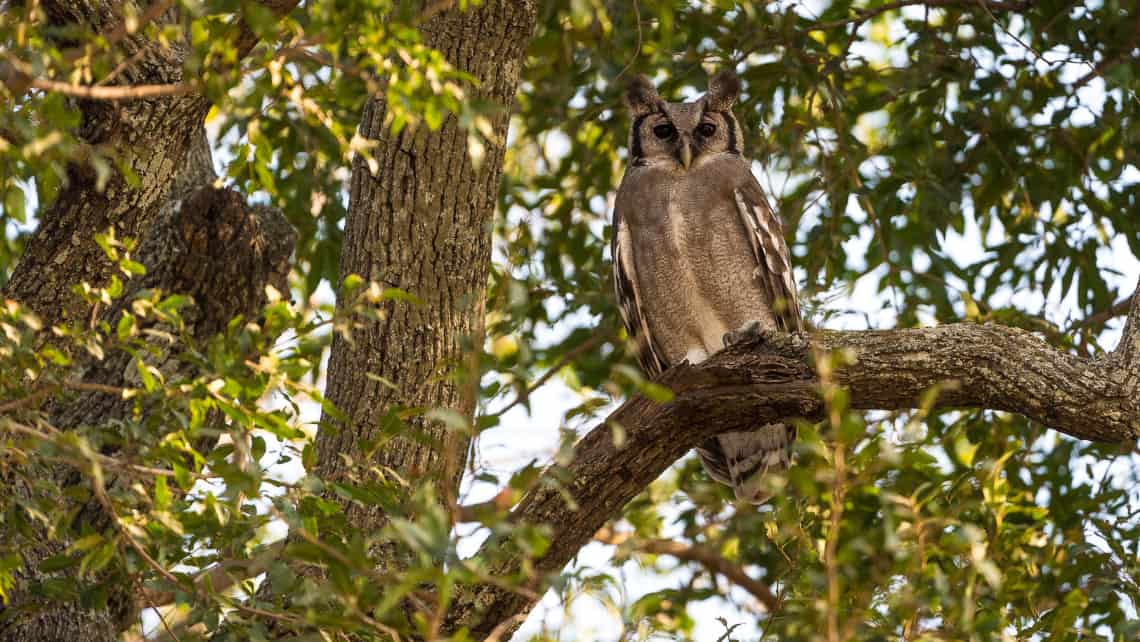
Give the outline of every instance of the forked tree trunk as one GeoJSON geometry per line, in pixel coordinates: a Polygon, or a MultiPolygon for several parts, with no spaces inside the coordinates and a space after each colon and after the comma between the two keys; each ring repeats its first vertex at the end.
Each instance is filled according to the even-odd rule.
{"type": "MultiPolygon", "coordinates": [[[[452,117],[435,133],[423,127],[389,138],[383,123],[387,108],[380,98],[369,103],[362,118],[361,133],[378,141],[379,176],[371,176],[362,161],[355,164],[342,274],[356,273],[415,294],[423,305],[390,305],[382,321],[357,333],[354,346],[337,339],[330,367],[328,394],[347,414],[351,423],[338,433],[324,432],[319,438],[321,474],[334,474],[342,462],[335,455],[376,434],[379,412],[396,406],[447,407],[472,417],[475,387],[449,377],[454,366],[480,348],[493,214],[509,119],[525,51],[536,18],[533,0],[494,0],[470,11],[446,10],[424,25],[425,41],[478,81],[477,96],[501,107],[491,118],[494,134],[477,169],[467,154],[466,133],[452,117]],[[397,384],[396,393],[364,375],[372,372],[397,384]]],[[[59,294],[78,281],[103,284],[112,269],[91,237],[113,226],[119,236],[139,236],[151,226],[172,220],[160,214],[170,199],[181,201],[214,176],[203,164],[209,157],[186,152],[202,145],[201,121],[210,104],[194,95],[115,103],[83,102],[82,140],[115,150],[140,180],[132,187],[115,171],[101,191],[92,172],[78,165],[69,169],[69,181],[57,200],[43,211],[40,223],[4,294],[29,306],[48,324],[86,319],[91,312],[80,300],[59,294]]],[[[208,241],[192,262],[217,268],[198,272],[182,283],[163,261],[188,257],[163,250],[192,240],[157,227],[139,253],[150,259],[148,285],[189,290],[202,300],[234,301],[229,292],[208,293],[226,282],[212,277],[254,262],[259,269],[234,282],[250,287],[241,307],[203,305],[203,328],[216,327],[234,313],[247,313],[260,302],[260,284],[279,281],[280,248],[287,246],[288,230],[280,228],[271,212],[249,210],[221,190],[209,198],[186,200],[198,222],[179,226],[188,235],[210,225],[206,211],[251,222],[236,253],[213,257],[217,245],[208,241]],[[263,256],[242,256],[245,245],[270,248],[263,256]]],[[[43,578],[34,564],[61,549],[58,543],[23,552],[28,563],[0,630],[0,640],[113,640],[136,609],[130,586],[115,592],[110,609],[87,609],[74,602],[50,603],[37,596],[33,586],[43,578]]],[[[445,448],[398,439],[379,454],[380,463],[406,473],[429,475],[444,482],[441,493],[455,492],[469,440],[464,436],[448,436],[440,425],[423,422],[419,427],[445,448]]],[[[122,73],[119,84],[161,84],[181,81],[181,50],[159,50],[139,36],[130,36],[120,45],[142,62],[122,73]]],[[[113,2],[58,0],[44,3],[52,19],[60,24],[77,23],[100,33],[113,28],[118,15],[113,2]]],[[[60,424],[97,423],[123,410],[111,399],[84,399],[57,409],[60,424]]],[[[378,527],[383,515],[349,513],[358,528],[378,527]]],[[[295,3],[287,0],[266,0],[265,5],[282,13],[295,3]]],[[[111,386],[120,382],[123,372],[97,369],[111,386]]],[[[242,30],[237,46],[242,54],[253,45],[248,30],[242,30]]]]}
{"type": "MultiPolygon", "coordinates": [[[[3,293],[32,309],[46,325],[86,318],[87,306],[70,292],[70,287],[82,281],[101,286],[109,277],[112,267],[92,238],[112,227],[118,237],[140,238],[151,226],[177,180],[196,182],[202,176],[185,171],[184,159],[191,146],[200,141],[202,122],[210,107],[210,100],[197,93],[118,101],[76,100],[82,118],[76,135],[96,153],[113,156],[119,166],[127,168],[138,180],[133,185],[116,167],[102,185],[89,163],[77,163],[68,167],[66,184],[57,198],[40,213],[40,222],[3,293]]],[[[125,36],[115,45],[135,62],[125,66],[111,84],[116,86],[177,84],[185,81],[183,67],[188,45],[177,40],[161,45],[139,32],[125,36]]],[[[110,35],[122,27],[122,3],[118,0],[43,0],[41,4],[51,26],[110,35]]],[[[258,41],[245,22],[239,22],[233,38],[238,60],[244,58],[258,41]]],[[[280,16],[291,10],[299,0],[261,0],[261,4],[280,16]]],[[[169,9],[154,21],[176,20],[179,9],[169,9]]],[[[64,50],[70,43],[60,42],[64,50]]]]}
{"type": "MultiPolygon", "coordinates": [[[[295,234],[278,211],[246,205],[235,192],[210,187],[215,177],[201,124],[210,102],[198,94],[113,102],[78,101],[82,121],[77,134],[82,142],[111,151],[139,180],[133,184],[115,169],[103,185],[85,162],[69,165],[67,182],[57,198],[40,212],[40,222],[2,295],[28,306],[47,325],[88,320],[93,314],[112,321],[121,311],[117,308],[93,312],[81,298],[70,295],[70,286],[85,281],[99,287],[106,283],[113,267],[93,238],[112,227],[118,237],[142,238],[137,256],[149,272],[128,285],[124,301],[143,287],[191,295],[198,305],[187,320],[196,339],[203,340],[222,329],[237,314],[255,314],[264,301],[267,283],[283,291],[295,234]]],[[[44,597],[43,582],[53,581],[70,590],[78,586],[74,568],[55,572],[42,572],[37,563],[67,548],[68,542],[43,538],[19,551],[23,561],[9,605],[0,612],[0,642],[110,641],[132,623],[137,610],[135,587],[125,582],[110,587],[107,607],[85,607],[73,595],[54,600],[44,597]]],[[[124,37],[118,46],[135,60],[116,78],[117,85],[178,83],[182,80],[185,45],[176,42],[167,48],[136,34],[124,37]]],[[[85,28],[98,33],[112,33],[121,19],[121,4],[114,0],[46,0],[41,4],[53,25],[85,28]]],[[[51,420],[61,429],[102,423],[131,413],[131,402],[103,393],[87,393],[51,406],[51,420]]],[[[0,483],[9,493],[26,493],[29,480],[52,479],[61,486],[83,482],[70,469],[32,470],[9,470],[0,483]]],[[[134,386],[127,364],[116,353],[101,363],[88,362],[80,374],[86,381],[115,386],[134,386]]],[[[76,507],[78,518],[105,528],[109,523],[101,508],[91,503],[76,507]]],[[[256,43],[251,31],[240,23],[234,45],[242,56],[256,43]]],[[[267,0],[264,4],[281,15],[296,4],[296,0],[267,0]]],[[[191,375],[172,360],[170,375],[191,375]]],[[[158,345],[154,358],[165,360],[174,356],[158,345]]]]}

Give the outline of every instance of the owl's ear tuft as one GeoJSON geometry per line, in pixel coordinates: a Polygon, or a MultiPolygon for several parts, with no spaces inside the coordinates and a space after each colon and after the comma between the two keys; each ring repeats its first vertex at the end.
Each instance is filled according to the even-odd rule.
{"type": "Polygon", "coordinates": [[[636,116],[652,113],[660,108],[661,100],[650,80],[643,75],[638,75],[628,84],[625,96],[625,102],[631,113],[636,116]]]}
{"type": "Polygon", "coordinates": [[[718,73],[710,79],[707,92],[704,100],[713,111],[724,111],[730,109],[739,97],[741,90],[741,81],[734,71],[726,70],[718,73]]]}

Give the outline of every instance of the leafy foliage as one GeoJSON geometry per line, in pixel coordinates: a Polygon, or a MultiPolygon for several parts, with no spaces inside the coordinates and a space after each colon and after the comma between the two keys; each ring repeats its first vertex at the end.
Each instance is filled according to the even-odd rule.
{"type": "MultiPolygon", "coordinates": [[[[370,468],[368,453],[408,430],[403,420],[424,412],[466,431],[468,420],[431,408],[388,408],[382,439],[341,455],[354,464],[336,480],[311,476],[315,414],[337,415],[320,394],[322,356],[335,332],[347,336],[391,305],[417,305],[415,295],[353,278],[335,283],[351,156],[370,152],[355,130],[368,94],[385,91],[394,130],[460,119],[475,157],[487,135],[484,107],[468,99],[469,80],[420,41],[420,3],[311,1],[281,21],[247,3],[178,3],[179,20],[139,25],[150,39],[189,46],[187,73],[215,104],[209,123],[228,183],[281,209],[300,233],[293,280],[297,304],[275,298],[253,319],[235,319],[221,337],[193,340],[182,319],[191,302],[175,293],[143,291],[114,319],[49,329],[14,301],[0,309],[0,476],[11,491],[0,493],[0,598],[8,604],[19,582],[40,570],[36,596],[100,606],[124,583],[164,608],[162,626],[146,613],[148,633],[224,639],[268,638],[274,621],[369,639],[436,635],[443,610],[466,583],[493,582],[528,594],[550,587],[570,612],[584,595],[617,614],[603,638],[1132,640],[1140,636],[1140,532],[1137,454],[1118,447],[1075,442],[1011,414],[985,410],[866,413],[850,411],[842,390],[827,388],[828,420],[799,428],[798,461],[770,509],[739,507],[687,457],[625,508],[610,530],[623,535],[554,578],[496,576],[495,557],[469,556],[472,540],[509,535],[526,554],[539,557],[559,534],[505,521],[503,509],[535,483],[538,463],[490,466],[477,456],[467,478],[474,491],[500,494],[471,513],[478,533],[450,526],[456,508],[413,478],[370,468]],[[63,429],[52,418],[85,398],[84,368],[119,355],[134,365],[128,385],[99,393],[130,401],[127,415],[63,429]],[[771,610],[700,562],[654,552],[643,544],[664,539],[704,548],[770,586],[779,605],[771,610]],[[262,45],[236,67],[231,35],[238,14],[262,37],[262,45]],[[379,509],[392,519],[381,532],[354,531],[348,512],[379,509]],[[46,539],[59,545],[51,557],[30,561],[21,554],[46,539]],[[320,286],[339,286],[336,311],[320,286]]],[[[654,76],[663,95],[696,96],[710,71],[732,66],[745,82],[739,114],[757,171],[793,234],[790,245],[813,325],[889,327],[963,321],[1007,323],[1037,332],[1060,349],[1095,357],[1113,346],[1113,305],[1132,291],[1125,254],[1140,256],[1137,189],[1140,176],[1135,19],[1115,0],[1087,6],[1058,2],[829,3],[814,14],[794,3],[544,1],[524,74],[499,198],[477,428],[484,448],[513,423],[534,421],[561,428],[551,458],[570,457],[573,428],[601,417],[625,394],[668,395],[640,375],[627,352],[610,293],[607,211],[626,156],[627,120],[619,102],[624,80],[638,71],[654,76]],[[573,392],[563,413],[533,402],[544,385],[573,392]]],[[[38,212],[57,195],[70,163],[119,172],[114,149],[91,148],[78,138],[74,98],[5,81],[0,126],[1,275],[10,274],[38,212]]],[[[114,74],[127,55],[103,34],[56,32],[33,2],[0,13],[0,71],[92,84],[114,74]]],[[[140,272],[128,244],[105,237],[104,248],[121,268],[110,284],[76,284],[88,301],[109,307],[140,272]]],[[[584,620],[552,632],[536,617],[521,636],[590,639],[584,620]]]]}

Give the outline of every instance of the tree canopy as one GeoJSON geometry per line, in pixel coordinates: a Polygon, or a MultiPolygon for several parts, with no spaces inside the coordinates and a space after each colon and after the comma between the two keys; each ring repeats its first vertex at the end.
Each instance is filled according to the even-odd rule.
{"type": "Polygon", "coordinates": [[[899,2],[448,1],[0,1],[0,220],[0,288],[0,640],[13,639],[26,623],[95,612],[108,639],[276,639],[314,633],[327,639],[1078,640],[1135,640],[1140,634],[1140,303],[1132,300],[1140,273],[1140,16],[1125,3],[1040,0],[903,0],[899,2]],[[628,154],[622,91],[634,74],[647,74],[667,99],[699,96],[712,73],[731,67],[741,76],[746,152],[785,225],[810,333],[743,347],[651,382],[637,369],[611,293],[609,209],[628,154]],[[685,452],[705,434],[759,418],[797,418],[796,462],[767,508],[739,504],[685,452]]]}

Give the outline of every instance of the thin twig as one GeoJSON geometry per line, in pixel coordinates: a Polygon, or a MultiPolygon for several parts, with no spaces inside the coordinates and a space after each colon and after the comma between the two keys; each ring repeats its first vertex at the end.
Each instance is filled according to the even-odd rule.
{"type": "Polygon", "coordinates": [[[92,488],[96,498],[106,511],[112,523],[129,546],[156,572],[175,585],[181,585],[181,581],[168,570],[156,561],[133,536],[122,522],[106,494],[105,487],[93,478],[92,488]]]}
{"type": "MultiPolygon", "coordinates": [[[[849,180],[856,189],[856,199],[866,212],[873,225],[880,248],[881,260],[888,270],[888,281],[891,287],[891,299],[897,319],[904,315],[899,300],[899,285],[902,281],[899,269],[892,260],[880,217],[869,197],[865,194],[864,185],[858,170],[858,165],[851,160],[844,139],[852,134],[844,125],[844,122],[838,110],[827,96],[820,96],[821,104],[825,113],[831,118],[836,136],[836,149],[844,158],[849,180]]],[[[831,96],[841,96],[839,92],[829,78],[826,85],[831,96]]]]}
{"type": "Polygon", "coordinates": [[[584,353],[590,351],[610,336],[610,327],[606,324],[597,328],[592,336],[582,343],[566,352],[562,357],[531,385],[526,388],[523,392],[519,393],[513,401],[501,409],[488,415],[494,417],[501,416],[514,407],[523,402],[528,400],[531,394],[541,387],[561,369],[571,363],[584,353]]]}
{"type": "MultiPolygon", "coordinates": [[[[258,575],[266,571],[274,560],[279,556],[285,545],[285,540],[279,540],[268,545],[254,557],[241,560],[224,560],[199,572],[192,580],[197,591],[204,591],[209,589],[216,593],[223,592],[241,581],[258,575]],[[235,575],[232,571],[240,569],[240,573],[235,575]]],[[[175,594],[171,591],[159,591],[143,589],[142,594],[145,599],[157,605],[167,605],[175,602],[175,594]]]]}
{"type": "Polygon", "coordinates": [[[187,95],[196,91],[202,86],[197,82],[189,82],[158,84],[146,84],[123,86],[98,86],[80,85],[32,76],[32,68],[24,62],[9,56],[4,56],[0,63],[0,81],[15,95],[23,94],[30,88],[48,92],[58,93],[78,98],[113,101],[133,100],[163,96],[187,95]]]}
{"type": "Polygon", "coordinates": [[[1137,11],[1133,27],[1133,36],[1128,44],[1121,48],[1121,50],[1112,56],[1106,57],[1092,69],[1089,73],[1077,80],[1071,89],[1074,92],[1083,87],[1094,79],[1102,76],[1105,72],[1123,62],[1130,57],[1137,44],[1140,39],[1140,12],[1137,11]]]}
{"type": "Polygon", "coordinates": [[[809,27],[808,31],[819,31],[835,29],[853,24],[857,27],[863,23],[881,14],[909,6],[924,5],[930,7],[962,6],[966,7],[979,5],[990,10],[1007,11],[1020,11],[1030,8],[1033,4],[1033,0],[1025,0],[1014,2],[1006,2],[998,0],[900,0],[870,9],[860,11],[857,15],[851,18],[819,24],[809,27]]]}
{"type": "Polygon", "coordinates": [[[615,76],[614,80],[620,79],[634,64],[640,54],[643,42],[643,37],[639,4],[639,0],[633,0],[632,4],[635,20],[637,37],[635,51],[623,69],[615,76]]]}
{"type": "Polygon", "coordinates": [[[112,101],[125,101],[166,96],[179,96],[194,93],[200,88],[200,84],[195,82],[132,85],[128,86],[96,86],[76,85],[47,79],[31,78],[30,87],[47,92],[59,93],[79,98],[112,101]]]}
{"type": "Polygon", "coordinates": [[[122,395],[134,392],[134,389],[91,382],[73,381],[65,381],[60,384],[62,387],[74,390],[90,392],[99,392],[117,395],[122,395]]]}
{"type": "Polygon", "coordinates": [[[148,6],[146,10],[139,18],[133,28],[128,28],[128,24],[126,20],[121,21],[110,33],[105,36],[108,46],[114,46],[120,42],[129,35],[137,33],[146,26],[158,18],[168,9],[174,4],[174,0],[160,0],[148,6]]]}
{"type": "Polygon", "coordinates": [[[825,565],[827,582],[828,600],[827,626],[829,642],[837,642],[841,639],[838,625],[839,611],[839,588],[837,549],[846,491],[845,484],[845,445],[837,444],[834,452],[835,484],[831,509],[830,524],[825,549],[825,565]]]}
{"type": "MultiPolygon", "coordinates": [[[[347,558],[343,553],[311,534],[303,527],[294,529],[290,524],[290,532],[298,535],[308,543],[320,549],[338,562],[350,568],[355,568],[356,564],[347,558]]],[[[393,585],[397,583],[392,576],[369,568],[361,568],[360,571],[368,575],[381,586],[393,585]]],[[[429,613],[431,609],[422,599],[413,593],[409,593],[408,599],[423,613],[429,613]]],[[[268,508],[276,518],[287,524],[291,523],[273,503],[269,501],[268,508]]]]}
{"type": "Polygon", "coordinates": [[[1116,317],[1125,315],[1129,310],[1131,303],[1131,298],[1127,297],[1122,299],[1107,309],[1075,322],[1070,325],[1065,329],[1064,334],[1069,334],[1077,330],[1099,325],[1116,317]]]}
{"type": "Polygon", "coordinates": [[[483,642],[497,642],[515,625],[525,620],[529,613],[519,613],[505,619],[494,627],[483,642]]]}
{"type": "MultiPolygon", "coordinates": [[[[402,642],[402,638],[396,630],[376,620],[365,613],[357,606],[353,603],[348,603],[350,612],[366,624],[379,632],[387,635],[391,638],[392,642],[402,642]]],[[[428,639],[435,639],[434,637],[428,639]]]]}
{"type": "Polygon", "coordinates": [[[54,388],[43,388],[25,397],[0,404],[0,414],[4,414],[19,409],[35,405],[54,392],[54,388]]]}
{"type": "MultiPolygon", "coordinates": [[[[147,7],[146,11],[141,15],[133,29],[128,30],[126,20],[120,21],[109,31],[103,35],[108,47],[113,47],[129,35],[137,32],[156,19],[174,4],[174,0],[160,0],[147,7]]],[[[85,47],[75,47],[64,52],[64,60],[69,63],[73,63],[83,57],[86,53],[85,47]]]]}
{"type": "Polygon", "coordinates": [[[462,504],[456,506],[456,523],[467,523],[480,521],[480,516],[488,512],[493,513],[503,513],[510,510],[514,503],[511,488],[503,488],[495,497],[487,501],[475,504],[462,504]]]}
{"type": "Polygon", "coordinates": [[[1001,29],[1005,34],[1011,38],[1027,51],[1029,51],[1037,60],[1046,65],[1056,64],[1045,58],[1043,54],[1037,49],[1012,32],[1003,24],[998,20],[991,9],[984,0],[978,0],[977,4],[988,14],[993,23],[1001,29]]]}
{"type": "Polygon", "coordinates": [[[380,94],[382,87],[382,81],[372,72],[348,62],[334,60],[327,52],[310,50],[300,45],[286,47],[282,47],[275,52],[275,58],[281,60],[306,60],[330,67],[349,75],[356,77],[363,81],[370,94],[380,94]]]}
{"type": "Polygon", "coordinates": [[[154,601],[147,600],[149,607],[157,614],[165,632],[174,642],[180,642],[180,638],[175,632],[167,620],[166,616],[154,601]]]}
{"type": "Polygon", "coordinates": [[[147,48],[141,48],[133,54],[125,58],[121,61],[104,77],[94,84],[97,86],[104,86],[109,85],[123,72],[143,58],[147,53],[147,48]]]}
{"type": "MultiPolygon", "coordinates": [[[[110,456],[95,452],[92,456],[84,454],[89,460],[83,461],[60,457],[40,456],[44,461],[55,461],[67,464],[76,468],[82,470],[93,461],[106,468],[145,475],[149,477],[158,476],[171,478],[175,477],[175,473],[170,470],[139,465],[121,461],[110,456]]],[[[46,432],[12,420],[2,420],[0,424],[0,429],[45,441],[55,442],[56,438],[62,435],[63,431],[46,423],[42,424],[49,430],[46,432]]],[[[186,474],[196,479],[207,479],[204,475],[189,470],[186,474]]]]}
{"type": "MultiPolygon", "coordinates": [[[[115,527],[131,549],[135,551],[151,569],[167,580],[176,585],[182,585],[181,581],[168,570],[156,561],[133,536],[122,522],[106,494],[102,485],[98,483],[92,483],[93,491],[99,503],[103,506],[115,527]]],[[[292,614],[267,611],[232,600],[224,600],[227,605],[240,611],[253,615],[290,622],[296,624],[305,624],[305,620],[292,614]]],[[[211,597],[203,590],[194,585],[194,592],[204,598],[211,597]]]]}
{"type": "Polygon", "coordinates": [[[769,613],[774,613],[779,607],[779,600],[766,584],[750,577],[740,566],[729,561],[709,547],[663,539],[638,540],[628,533],[616,534],[607,527],[600,530],[595,534],[594,539],[599,542],[615,546],[627,543],[640,552],[657,555],[668,555],[684,561],[699,563],[712,572],[723,576],[746,590],[765,606],[769,613]]]}

